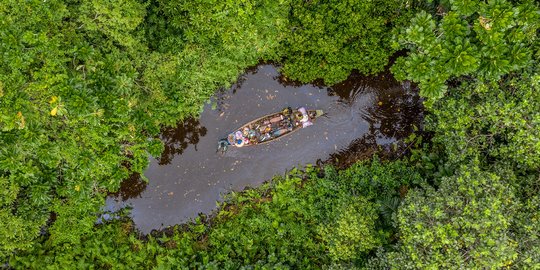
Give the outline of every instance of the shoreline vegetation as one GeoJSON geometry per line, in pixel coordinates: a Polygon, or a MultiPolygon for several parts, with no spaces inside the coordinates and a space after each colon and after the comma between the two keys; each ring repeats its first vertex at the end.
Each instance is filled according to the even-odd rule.
{"type": "Polygon", "coordinates": [[[437,1],[295,1],[291,0],[195,1],[148,1],[126,0],[104,1],[4,1],[0,4],[0,200],[0,262],[5,268],[22,269],[98,268],[111,269],[183,268],[224,269],[309,269],[528,268],[540,268],[540,42],[540,8],[535,0],[437,1]],[[403,52],[389,68],[397,79],[417,82],[426,110],[423,133],[415,133],[403,142],[407,154],[391,160],[370,159],[341,167],[337,164],[295,169],[259,187],[231,194],[211,219],[198,218],[194,223],[142,237],[124,212],[116,219],[96,226],[95,219],[107,193],[117,191],[123,179],[146,168],[148,153],[158,157],[164,147],[159,140],[147,140],[158,134],[161,127],[174,125],[179,119],[197,115],[214,90],[231,85],[245,68],[264,60],[280,63],[285,77],[303,82],[321,80],[330,85],[344,80],[354,69],[366,75],[381,72],[397,51],[403,52]]]}

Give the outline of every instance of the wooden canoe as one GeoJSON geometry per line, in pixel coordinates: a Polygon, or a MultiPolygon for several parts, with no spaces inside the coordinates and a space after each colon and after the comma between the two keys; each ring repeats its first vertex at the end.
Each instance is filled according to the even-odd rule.
{"type": "Polygon", "coordinates": [[[321,110],[307,110],[303,108],[300,108],[295,110],[291,110],[287,115],[287,112],[278,112],[263,116],[247,123],[230,133],[226,139],[220,140],[227,142],[228,145],[238,147],[265,144],[290,134],[304,127],[311,125],[315,119],[323,115],[325,113],[321,110]]]}

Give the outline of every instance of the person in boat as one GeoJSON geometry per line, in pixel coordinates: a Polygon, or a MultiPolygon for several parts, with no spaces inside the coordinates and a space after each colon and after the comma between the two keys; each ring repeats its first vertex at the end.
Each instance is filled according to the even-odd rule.
{"type": "Polygon", "coordinates": [[[245,142],[245,139],[241,130],[240,132],[239,130],[235,132],[234,137],[234,143],[233,145],[237,147],[241,147],[244,146],[245,142]]]}
{"type": "Polygon", "coordinates": [[[299,126],[301,124],[300,121],[301,120],[303,116],[302,115],[299,111],[296,111],[294,114],[294,126],[299,126]]]}
{"type": "Polygon", "coordinates": [[[259,134],[257,130],[258,129],[252,129],[250,125],[249,128],[246,133],[245,137],[248,138],[249,144],[257,144],[259,139],[259,134]]]}
{"type": "Polygon", "coordinates": [[[300,119],[297,121],[299,121],[303,128],[307,127],[313,124],[310,120],[310,118],[308,114],[306,109],[303,107],[298,108],[298,110],[300,114],[296,116],[300,119]]]}
{"type": "Polygon", "coordinates": [[[288,132],[292,131],[294,127],[292,122],[288,116],[284,116],[286,117],[281,121],[276,129],[271,132],[273,133],[271,133],[273,137],[278,137],[288,132]]]}
{"type": "Polygon", "coordinates": [[[225,144],[235,146],[237,147],[241,147],[245,145],[257,143],[258,141],[256,137],[256,134],[251,131],[253,130],[245,130],[245,129],[241,131],[239,130],[235,132],[228,135],[226,140],[221,140],[223,141],[218,142],[218,149],[227,149],[221,144],[227,143],[225,144]],[[245,137],[244,134],[248,134],[245,137]]]}
{"type": "Polygon", "coordinates": [[[286,118],[287,118],[291,119],[292,117],[293,112],[291,108],[292,107],[286,107],[288,108],[284,108],[282,111],[282,115],[286,118]]]}
{"type": "Polygon", "coordinates": [[[271,134],[273,134],[272,130],[273,126],[274,128],[278,128],[283,125],[283,122],[290,122],[292,114],[292,109],[289,107],[283,109],[281,113],[271,118],[267,119],[262,122],[262,124],[267,126],[268,128],[261,129],[261,133],[271,132],[271,134]],[[269,128],[270,130],[267,129],[269,128]]]}
{"type": "Polygon", "coordinates": [[[291,108],[289,106],[282,111],[282,113],[284,116],[283,120],[281,121],[281,125],[283,126],[287,126],[291,131],[293,127],[293,121],[294,117],[293,116],[293,112],[291,108]]]}
{"type": "Polygon", "coordinates": [[[286,129],[288,131],[292,131],[294,126],[293,127],[293,123],[290,118],[289,119],[288,117],[284,119],[281,123],[280,127],[286,129]]]}
{"type": "Polygon", "coordinates": [[[250,136],[249,140],[251,145],[256,144],[259,142],[259,138],[256,136],[250,136]]]}

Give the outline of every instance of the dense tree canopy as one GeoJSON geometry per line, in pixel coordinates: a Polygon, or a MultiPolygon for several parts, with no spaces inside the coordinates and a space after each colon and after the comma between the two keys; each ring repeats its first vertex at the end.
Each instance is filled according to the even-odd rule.
{"type": "Polygon", "coordinates": [[[538,139],[540,135],[540,75],[537,70],[532,71],[523,71],[521,75],[509,76],[501,82],[476,83],[463,82],[462,86],[452,89],[452,93],[442,102],[438,103],[434,106],[434,114],[430,119],[438,134],[434,139],[437,143],[444,144],[446,152],[451,162],[460,163],[471,157],[479,157],[488,162],[494,159],[510,163],[520,170],[538,170],[540,166],[540,144],[538,139]]]}
{"type": "Polygon", "coordinates": [[[410,192],[404,204],[400,209],[397,218],[400,235],[400,253],[390,255],[392,266],[396,268],[419,269],[462,268],[466,269],[485,268],[502,268],[511,265],[518,255],[516,249],[518,244],[513,237],[510,229],[514,216],[519,208],[519,203],[516,199],[514,191],[508,183],[511,179],[503,179],[495,174],[482,172],[474,165],[460,167],[456,176],[443,179],[438,191],[428,187],[425,193],[418,190],[410,192]]]}
{"type": "Polygon", "coordinates": [[[16,250],[30,247],[47,220],[54,221],[47,232],[59,242],[77,242],[80,235],[92,229],[97,211],[107,191],[115,191],[131,172],[142,172],[146,166],[148,153],[159,154],[161,142],[147,139],[157,133],[162,125],[173,125],[181,118],[197,114],[204,103],[217,87],[232,82],[243,68],[256,63],[259,59],[271,56],[287,10],[276,2],[246,1],[242,7],[219,1],[202,8],[190,1],[183,3],[144,3],[134,0],[102,1],[53,1],[5,1],[0,4],[0,55],[0,128],[0,178],[7,196],[2,197],[0,251],[3,257],[16,250]],[[172,18],[170,22],[156,21],[163,13],[172,18]],[[212,15],[216,19],[210,24],[204,22],[212,15]]]}
{"type": "Polygon", "coordinates": [[[0,189],[0,263],[17,268],[206,268],[210,269],[329,268],[540,268],[540,46],[539,42],[540,8],[533,0],[351,1],[245,0],[239,1],[161,0],[23,1],[5,0],[0,3],[0,189]],[[159,155],[163,147],[156,136],[161,128],[198,113],[217,88],[230,85],[244,69],[262,61],[275,61],[289,78],[306,82],[321,79],[330,84],[344,80],[353,69],[365,74],[381,71],[395,51],[400,51],[391,69],[397,78],[416,81],[427,106],[426,128],[429,135],[415,134],[407,140],[411,155],[396,161],[382,162],[376,159],[339,171],[334,168],[296,170],[260,187],[232,194],[210,222],[202,220],[164,232],[144,236],[137,233],[125,210],[112,220],[96,225],[97,215],[107,193],[116,191],[129,174],[145,171],[149,154],[159,155]]]}
{"type": "Polygon", "coordinates": [[[135,29],[145,16],[144,6],[136,2],[126,2],[115,6],[114,12],[132,14],[131,19],[114,21],[108,20],[101,21],[102,16],[110,16],[97,1],[92,6],[66,4],[62,1],[3,1],[0,10],[2,19],[0,51],[3,56],[0,61],[0,80],[2,84],[0,158],[0,176],[9,196],[2,198],[1,254],[30,246],[53,211],[56,221],[50,228],[51,232],[60,231],[53,236],[60,241],[77,239],[76,235],[92,228],[95,219],[90,214],[102,203],[101,196],[103,190],[114,190],[128,174],[126,163],[136,170],[142,170],[146,164],[146,154],[144,150],[149,144],[144,136],[135,136],[136,123],[130,118],[140,110],[130,105],[129,97],[142,93],[143,89],[136,84],[138,68],[142,68],[138,58],[145,48],[138,45],[135,29]]]}
{"type": "Polygon", "coordinates": [[[304,82],[309,82],[319,78],[324,79],[325,83],[332,84],[345,80],[353,69],[358,70],[363,73],[372,73],[382,71],[393,51],[390,46],[391,34],[394,25],[406,15],[403,1],[396,0],[388,1],[377,0],[373,1],[292,1],[289,28],[285,36],[284,45],[282,49],[285,55],[283,70],[286,75],[304,82]]]}
{"type": "Polygon", "coordinates": [[[529,1],[450,1],[449,11],[439,15],[443,17],[438,23],[433,20],[433,14],[419,13],[402,35],[401,43],[412,50],[407,57],[398,60],[393,68],[396,73],[419,82],[420,92],[428,98],[430,114],[426,120],[427,127],[433,134],[430,147],[422,149],[419,156],[414,155],[414,163],[438,184],[438,189],[427,188],[411,192],[397,216],[401,235],[395,250],[386,257],[386,264],[397,268],[401,264],[410,268],[444,268],[456,265],[466,268],[510,267],[521,268],[537,268],[540,264],[538,246],[538,209],[530,204],[536,201],[539,181],[540,125],[538,85],[540,81],[539,67],[538,24],[539,8],[529,1]],[[467,46],[457,46],[453,40],[463,41],[467,46]],[[444,48],[467,49],[456,52],[444,48]],[[451,40],[445,38],[453,35],[451,40]]]}
{"type": "Polygon", "coordinates": [[[530,46],[537,42],[537,30],[540,26],[540,15],[537,8],[531,0],[515,5],[508,1],[502,0],[495,1],[450,1],[450,5],[441,4],[436,17],[424,11],[419,12],[412,20],[410,25],[402,31],[396,46],[404,47],[411,50],[407,57],[399,59],[393,69],[398,78],[412,80],[419,83],[422,95],[432,98],[440,98],[446,91],[447,87],[446,82],[451,79],[466,76],[482,81],[498,80],[504,75],[510,72],[517,71],[528,66],[534,53],[534,47],[530,46]]]}
{"type": "Polygon", "coordinates": [[[285,177],[251,190],[236,194],[231,194],[228,203],[217,214],[211,228],[200,221],[191,225],[188,230],[175,231],[171,234],[164,234],[142,241],[135,236],[131,222],[118,220],[98,227],[92,232],[82,237],[81,243],[73,246],[56,244],[46,238],[25,255],[12,258],[11,263],[17,268],[37,268],[47,264],[54,268],[75,268],[95,266],[101,268],[192,268],[233,269],[248,267],[265,269],[284,268],[316,268],[321,265],[336,265],[352,261],[360,265],[365,255],[390,239],[392,228],[382,225],[394,209],[382,207],[394,199],[401,200],[396,187],[418,184],[422,181],[418,173],[406,169],[405,162],[381,163],[376,160],[371,164],[357,164],[346,170],[339,172],[329,166],[324,172],[324,176],[315,168],[307,167],[304,173],[295,169],[285,177]]]}

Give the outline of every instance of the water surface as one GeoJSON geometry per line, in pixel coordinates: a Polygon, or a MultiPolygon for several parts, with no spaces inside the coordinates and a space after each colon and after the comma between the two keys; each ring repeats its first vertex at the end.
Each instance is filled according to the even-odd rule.
{"type": "Polygon", "coordinates": [[[413,124],[420,125],[423,112],[420,99],[408,83],[400,84],[388,75],[368,76],[353,75],[346,81],[332,87],[319,86],[311,84],[301,85],[286,82],[273,65],[261,65],[243,75],[235,86],[217,94],[205,108],[199,119],[189,119],[181,123],[177,127],[163,130],[160,136],[167,147],[160,158],[152,159],[144,175],[151,181],[147,184],[141,183],[135,176],[124,183],[120,193],[106,201],[110,210],[128,205],[132,207],[131,215],[138,228],[145,233],[168,226],[185,222],[201,213],[209,213],[215,208],[221,194],[234,190],[240,190],[248,186],[256,186],[278,174],[282,174],[293,167],[327,159],[333,154],[343,152],[359,145],[388,145],[411,134],[413,124]],[[278,111],[287,106],[324,110],[326,115],[316,120],[315,124],[269,144],[237,148],[231,147],[223,156],[216,153],[217,141],[236,128],[256,118],[278,111]]]}

